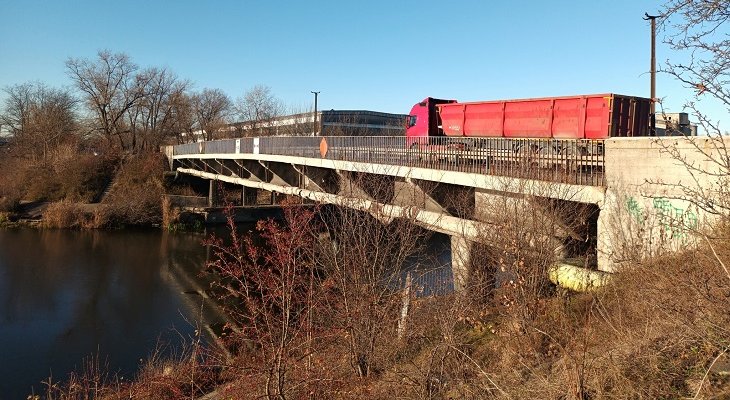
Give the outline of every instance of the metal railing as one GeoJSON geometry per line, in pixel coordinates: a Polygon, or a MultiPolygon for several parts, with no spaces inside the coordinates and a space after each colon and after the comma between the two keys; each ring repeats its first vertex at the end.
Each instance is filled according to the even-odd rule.
{"type": "Polygon", "coordinates": [[[292,136],[231,139],[174,146],[174,155],[217,154],[259,154],[280,155],[414,167],[512,177],[581,185],[604,186],[604,140],[564,139],[477,138],[427,137],[422,138],[357,136],[296,137],[292,136]]]}
{"type": "Polygon", "coordinates": [[[208,206],[208,197],[194,196],[170,195],[163,195],[164,199],[170,203],[170,205],[178,207],[196,207],[203,208],[208,206]]]}

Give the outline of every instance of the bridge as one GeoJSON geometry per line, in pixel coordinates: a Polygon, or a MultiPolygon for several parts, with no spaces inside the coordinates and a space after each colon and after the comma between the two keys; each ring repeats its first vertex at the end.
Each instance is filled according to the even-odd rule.
{"type": "Polygon", "coordinates": [[[477,138],[456,140],[449,138],[410,139],[403,137],[292,136],[231,139],[169,146],[164,149],[172,170],[210,181],[211,202],[217,181],[241,186],[241,204],[246,205],[261,191],[283,194],[367,211],[386,223],[393,218],[407,218],[426,228],[451,235],[455,287],[462,286],[468,274],[467,267],[473,242],[490,244],[504,226],[505,210],[533,223],[537,219],[552,225],[554,229],[536,233],[531,240],[547,242],[554,248],[555,258],[598,271],[613,272],[624,262],[670,249],[684,248],[693,242],[693,233],[701,229],[710,217],[689,195],[715,190],[717,169],[711,157],[719,151],[712,138],[655,137],[579,140],[477,138]]]}

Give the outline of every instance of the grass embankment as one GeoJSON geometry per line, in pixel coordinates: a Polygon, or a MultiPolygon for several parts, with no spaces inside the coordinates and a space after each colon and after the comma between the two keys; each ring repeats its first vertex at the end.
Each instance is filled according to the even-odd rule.
{"type": "Polygon", "coordinates": [[[44,202],[49,203],[43,214],[42,226],[57,228],[116,228],[126,226],[154,226],[161,222],[161,198],[164,191],[162,174],[165,169],[164,156],[158,153],[132,155],[122,158],[121,154],[112,152],[102,155],[72,153],[62,154],[58,153],[48,163],[40,164],[19,158],[6,158],[3,162],[3,170],[12,172],[3,176],[0,181],[0,224],[12,223],[23,217],[23,202],[44,202]]]}
{"type": "MultiPolygon", "coordinates": [[[[162,175],[165,169],[164,156],[158,153],[151,153],[131,156],[127,157],[120,165],[108,192],[98,204],[87,204],[64,200],[50,204],[44,215],[44,226],[60,228],[111,228],[127,226],[155,226],[161,223],[161,200],[164,190],[162,175]]],[[[110,179],[102,190],[109,186],[110,179]]],[[[96,196],[102,196],[101,192],[96,196]]]]}

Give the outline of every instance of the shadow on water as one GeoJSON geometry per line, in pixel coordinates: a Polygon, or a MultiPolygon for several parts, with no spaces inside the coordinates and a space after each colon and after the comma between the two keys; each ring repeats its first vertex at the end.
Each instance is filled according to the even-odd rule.
{"type": "Polygon", "coordinates": [[[450,236],[435,232],[428,236],[427,242],[424,247],[424,252],[407,260],[401,271],[401,286],[405,285],[406,279],[410,274],[410,282],[413,293],[416,297],[421,297],[438,296],[448,294],[454,292],[454,285],[451,264],[451,257],[450,236]]]}

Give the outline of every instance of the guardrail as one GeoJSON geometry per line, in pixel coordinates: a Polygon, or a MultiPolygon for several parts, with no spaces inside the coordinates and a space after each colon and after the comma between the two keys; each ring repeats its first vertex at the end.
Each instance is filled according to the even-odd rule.
{"type": "Polygon", "coordinates": [[[581,185],[604,186],[604,140],[564,139],[462,138],[442,137],[426,137],[422,138],[357,136],[296,137],[292,136],[231,139],[186,144],[174,146],[174,155],[219,154],[266,154],[395,165],[532,179],[581,185]]]}

